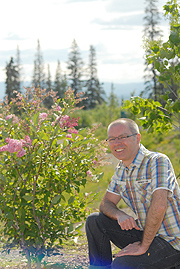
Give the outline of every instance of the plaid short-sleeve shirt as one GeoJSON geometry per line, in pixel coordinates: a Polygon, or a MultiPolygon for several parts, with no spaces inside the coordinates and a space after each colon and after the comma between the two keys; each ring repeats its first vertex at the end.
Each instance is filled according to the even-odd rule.
{"type": "Polygon", "coordinates": [[[160,227],[157,233],[157,235],[169,242],[172,246],[178,250],[180,250],[180,189],[174,173],[172,165],[169,159],[166,155],[159,153],[148,151],[142,144],[138,153],[134,160],[129,167],[129,169],[124,165],[121,160],[118,165],[112,178],[108,188],[108,191],[116,194],[121,196],[121,197],[125,202],[133,211],[136,215],[139,223],[140,229],[143,230],[144,229],[147,213],[151,200],[153,192],[158,189],[164,189],[168,190],[168,200],[167,209],[164,218],[160,227]]]}

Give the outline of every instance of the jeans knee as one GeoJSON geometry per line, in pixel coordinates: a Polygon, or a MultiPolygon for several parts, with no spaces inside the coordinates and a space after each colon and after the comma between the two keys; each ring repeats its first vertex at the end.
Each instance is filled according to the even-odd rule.
{"type": "Polygon", "coordinates": [[[91,214],[87,217],[86,222],[86,226],[89,226],[93,225],[97,218],[98,218],[99,214],[100,213],[96,212],[91,214]]]}

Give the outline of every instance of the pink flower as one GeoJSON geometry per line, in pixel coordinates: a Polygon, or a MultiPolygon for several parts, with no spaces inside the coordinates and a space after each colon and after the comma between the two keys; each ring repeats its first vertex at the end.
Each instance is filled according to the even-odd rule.
{"type": "Polygon", "coordinates": [[[8,145],[4,145],[6,146],[2,146],[0,149],[0,152],[7,151],[8,151],[8,145]]]}
{"type": "Polygon", "coordinates": [[[61,107],[59,106],[56,107],[57,111],[61,111],[61,107]]]}
{"type": "Polygon", "coordinates": [[[20,140],[8,138],[6,138],[6,141],[8,144],[4,146],[0,147],[0,152],[7,151],[10,153],[14,153],[17,152],[17,157],[21,157],[25,155],[26,154],[26,150],[22,148],[24,147],[22,146],[26,146],[30,144],[30,146],[32,142],[30,138],[28,137],[30,136],[26,136],[24,141],[23,139],[20,140]]]}
{"type": "Polygon", "coordinates": [[[93,162],[94,165],[98,163],[97,162],[95,159],[93,162]]]}
{"type": "Polygon", "coordinates": [[[72,140],[72,135],[71,134],[67,134],[66,136],[67,138],[71,138],[72,140]]]}
{"type": "Polygon", "coordinates": [[[8,120],[12,118],[13,118],[12,123],[14,124],[19,122],[19,120],[17,116],[14,115],[16,114],[9,114],[11,115],[7,115],[5,119],[8,120]]]}
{"type": "Polygon", "coordinates": [[[40,113],[39,115],[39,119],[44,120],[47,118],[47,113],[40,113]]]}
{"type": "Polygon", "coordinates": [[[25,136],[25,142],[26,140],[27,144],[32,145],[32,141],[28,135],[25,136]]]}
{"type": "Polygon", "coordinates": [[[21,141],[14,139],[10,139],[9,142],[8,147],[8,151],[11,153],[18,152],[20,149],[21,151],[21,149],[23,145],[21,141]]]}
{"type": "Polygon", "coordinates": [[[18,150],[17,157],[20,158],[18,157],[22,157],[26,154],[26,150],[22,148],[19,152],[18,150]]]}
{"type": "Polygon", "coordinates": [[[7,115],[5,119],[8,120],[14,116],[16,115],[12,114],[9,114],[11,115],[7,115]]]}
{"type": "Polygon", "coordinates": [[[92,177],[93,174],[92,173],[89,169],[87,172],[86,172],[89,177],[92,177]]]}
{"type": "Polygon", "coordinates": [[[71,133],[78,134],[78,131],[74,128],[70,129],[72,128],[68,129],[68,132],[71,133]]]}

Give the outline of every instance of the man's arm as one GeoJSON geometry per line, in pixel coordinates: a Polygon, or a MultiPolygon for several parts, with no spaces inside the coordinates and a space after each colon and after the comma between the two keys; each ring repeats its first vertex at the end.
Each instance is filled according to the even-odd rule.
{"type": "Polygon", "coordinates": [[[117,208],[117,205],[121,199],[121,196],[107,191],[103,198],[101,203],[100,206],[100,212],[117,221],[121,228],[121,229],[125,230],[129,230],[134,228],[139,230],[139,228],[136,223],[135,219],[124,212],[117,208]]]}
{"type": "Polygon", "coordinates": [[[162,189],[158,189],[160,190],[156,190],[153,194],[150,208],[149,208],[146,220],[145,227],[143,235],[143,239],[141,244],[142,248],[147,250],[148,249],[161,225],[167,208],[167,200],[168,190],[162,189]]]}
{"type": "Polygon", "coordinates": [[[123,249],[126,251],[122,251],[117,254],[117,256],[132,255],[141,255],[145,253],[149,248],[161,225],[167,208],[167,200],[168,190],[163,189],[159,189],[154,192],[152,196],[151,204],[148,211],[144,230],[142,242],[137,242],[133,244],[128,245],[126,248],[123,249]]]}

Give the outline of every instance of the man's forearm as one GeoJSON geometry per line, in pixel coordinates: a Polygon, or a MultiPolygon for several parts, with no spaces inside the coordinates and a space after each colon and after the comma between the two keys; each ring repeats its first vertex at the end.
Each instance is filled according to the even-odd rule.
{"type": "Polygon", "coordinates": [[[151,205],[147,214],[147,216],[144,231],[143,235],[143,239],[141,245],[142,248],[147,250],[150,246],[159,229],[161,225],[166,211],[167,203],[166,204],[167,198],[167,194],[165,190],[163,190],[160,192],[159,190],[159,195],[155,195],[157,196],[152,199],[151,205]]]}
{"type": "Polygon", "coordinates": [[[112,219],[116,220],[120,226],[122,230],[130,230],[134,228],[139,230],[139,227],[138,227],[136,222],[133,217],[129,215],[117,208],[117,206],[116,206],[120,200],[120,196],[114,195],[111,194],[107,192],[104,197],[100,205],[100,212],[101,212],[112,219]],[[112,199],[109,199],[110,198],[112,199]]]}
{"type": "Polygon", "coordinates": [[[115,204],[111,202],[108,200],[103,200],[101,203],[99,208],[100,212],[101,212],[107,216],[113,219],[117,220],[117,216],[120,212],[120,211],[115,204]]]}

